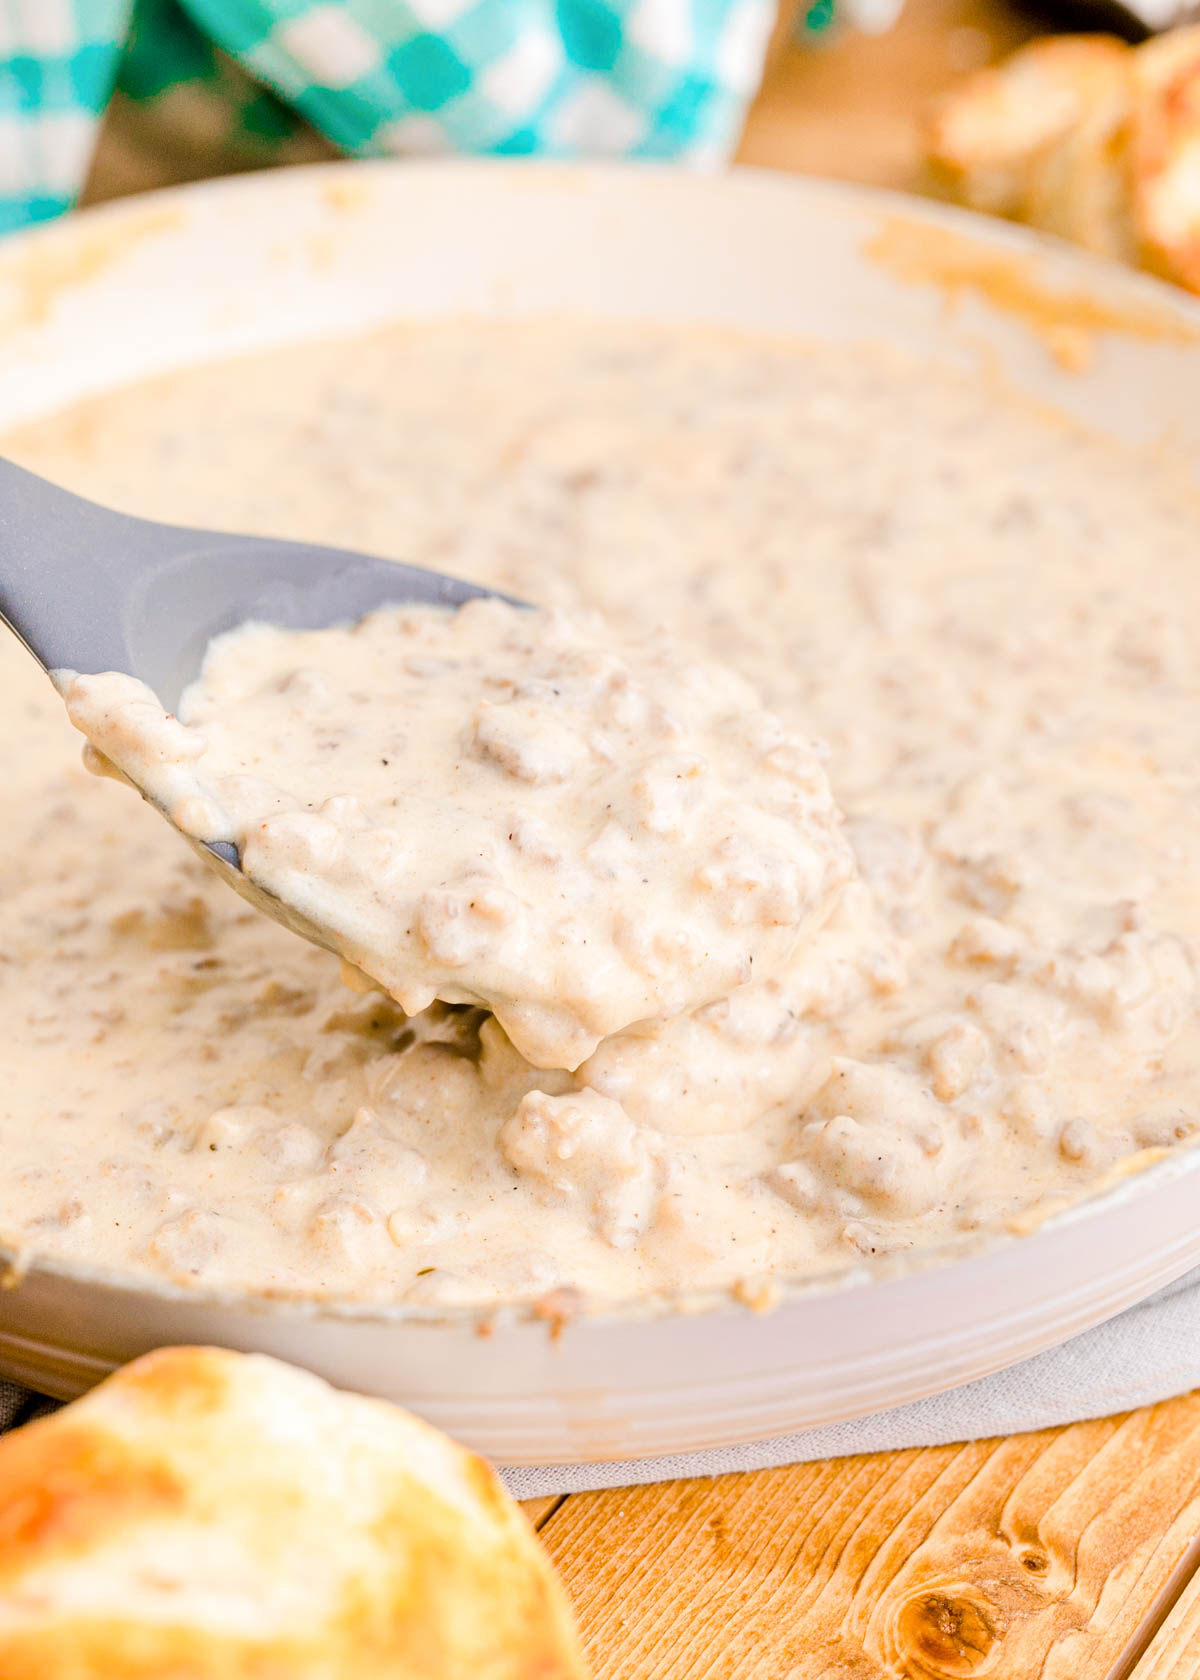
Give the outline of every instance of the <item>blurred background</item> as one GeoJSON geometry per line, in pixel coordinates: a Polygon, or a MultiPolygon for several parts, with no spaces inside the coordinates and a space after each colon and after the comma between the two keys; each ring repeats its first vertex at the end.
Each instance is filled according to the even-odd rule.
{"type": "Polygon", "coordinates": [[[234,171],[354,155],[606,158],[712,168],[734,161],[926,192],[1028,223],[1200,291],[1200,29],[1181,0],[770,0],[0,0],[0,234],[115,196],[234,171]]]}
{"type": "MultiPolygon", "coordinates": [[[[735,154],[737,161],[859,180],[903,188],[919,188],[925,180],[922,117],[929,102],[967,72],[994,61],[1036,35],[1057,27],[1053,16],[1019,8],[1008,0],[884,0],[857,12],[835,12],[835,0],[816,0],[808,6],[785,0],[776,15],[764,57],[763,81],[751,104],[735,154]]],[[[195,98],[146,104],[117,91],[108,110],[84,195],[89,203],[171,181],[176,182],[276,161],[241,136],[229,136],[195,98]]],[[[291,140],[288,160],[301,161],[337,155],[333,145],[312,129],[291,140]]]]}

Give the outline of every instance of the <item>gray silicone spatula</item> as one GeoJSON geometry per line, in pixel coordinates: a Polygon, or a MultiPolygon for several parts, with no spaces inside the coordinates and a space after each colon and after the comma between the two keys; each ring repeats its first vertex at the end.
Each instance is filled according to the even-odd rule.
{"type": "MultiPolygon", "coordinates": [[[[293,629],[315,629],[354,621],[384,604],[419,603],[451,607],[492,592],[450,576],[352,552],[289,541],[182,528],[131,517],[92,503],[0,458],[0,617],[49,674],[62,669],[85,673],[118,671],[141,679],[170,710],[197,673],[212,638],[249,620],[293,629]]],[[[305,937],[329,946],[324,930],[246,880],[233,844],[192,842],[248,900],[305,937]]]]}

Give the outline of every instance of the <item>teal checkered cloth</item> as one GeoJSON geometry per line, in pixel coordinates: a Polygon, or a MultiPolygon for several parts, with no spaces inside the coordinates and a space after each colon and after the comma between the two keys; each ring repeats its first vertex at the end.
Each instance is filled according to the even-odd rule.
{"type": "Polygon", "coordinates": [[[271,155],[308,122],[346,152],[363,155],[463,152],[500,155],[609,156],[713,162],[729,154],[759,79],[776,0],[275,0],[0,0],[0,231],[57,214],[72,205],[87,172],[99,120],[114,91],[152,104],[185,87],[212,103],[253,155],[271,155]]]}

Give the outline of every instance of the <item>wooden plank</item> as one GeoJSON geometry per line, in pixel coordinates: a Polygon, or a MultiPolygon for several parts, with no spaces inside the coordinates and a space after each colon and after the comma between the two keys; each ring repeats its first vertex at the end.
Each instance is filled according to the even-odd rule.
{"type": "Polygon", "coordinates": [[[544,1524],[540,1533],[575,1602],[596,1680],[957,1680],[1105,1680],[1133,1642],[1200,1524],[1200,1398],[1198,1393],[1126,1416],[998,1441],[833,1461],[772,1471],[570,1497],[544,1524]]]}
{"type": "Polygon", "coordinates": [[[565,1496],[553,1495],[524,1500],[518,1502],[535,1529],[540,1528],[550,1515],[563,1503],[565,1496]]]}
{"type": "MultiPolygon", "coordinates": [[[[1129,1680],[1200,1680],[1200,1576],[1193,1571],[1144,1654],[1129,1670],[1129,1680]]],[[[1200,1563],[1200,1534],[1193,1546],[1192,1564],[1200,1563]]],[[[1114,1675],[1112,1680],[1125,1680],[1124,1675],[1114,1675]]]]}

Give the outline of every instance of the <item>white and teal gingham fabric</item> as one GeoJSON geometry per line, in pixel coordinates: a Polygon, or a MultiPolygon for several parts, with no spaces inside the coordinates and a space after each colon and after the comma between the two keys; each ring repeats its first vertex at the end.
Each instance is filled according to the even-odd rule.
{"type": "Polygon", "coordinates": [[[129,4],[113,0],[0,0],[0,230],[57,214],[71,204],[86,171],[92,150],[96,121],[112,90],[119,50],[129,19],[129,4]]]}
{"type": "Polygon", "coordinates": [[[86,173],[98,122],[114,89],[143,100],[160,99],[180,82],[206,86],[230,105],[230,124],[269,149],[302,118],[347,152],[363,155],[452,153],[624,157],[712,163],[728,156],[759,80],[777,0],[0,0],[0,230],[53,215],[72,204],[86,173]]]}

